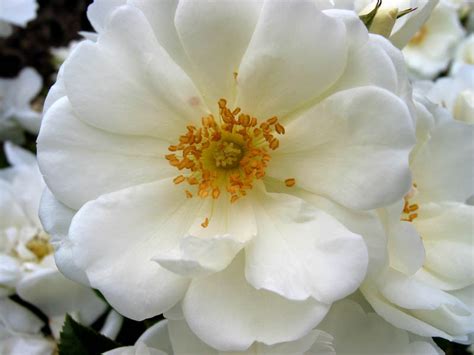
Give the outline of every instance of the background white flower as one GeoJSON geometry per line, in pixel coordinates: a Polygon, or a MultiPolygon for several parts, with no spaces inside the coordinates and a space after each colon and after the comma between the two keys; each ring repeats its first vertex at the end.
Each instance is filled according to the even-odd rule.
{"type": "Polygon", "coordinates": [[[453,120],[446,111],[425,99],[417,101],[418,111],[417,145],[412,153],[410,166],[413,172],[413,188],[403,201],[380,212],[387,230],[389,258],[389,265],[367,279],[361,289],[378,314],[396,326],[423,336],[435,336],[466,343],[470,343],[469,334],[474,332],[474,307],[472,293],[474,289],[474,271],[472,267],[473,253],[473,229],[474,207],[466,204],[467,199],[474,193],[473,179],[474,171],[474,126],[453,120]]]}
{"type": "Polygon", "coordinates": [[[446,77],[440,78],[434,82],[424,81],[414,83],[415,91],[421,96],[425,96],[433,102],[440,105],[448,110],[454,119],[467,123],[474,123],[474,65],[465,65],[458,69],[456,74],[446,77]]]}
{"type": "Polygon", "coordinates": [[[449,5],[441,1],[433,11],[430,17],[423,27],[413,36],[408,44],[403,50],[404,57],[411,74],[416,78],[423,78],[430,79],[435,77],[443,71],[447,69],[450,61],[454,55],[454,50],[464,36],[464,31],[462,27],[455,7],[449,5]]]}
{"type": "Polygon", "coordinates": [[[10,140],[13,141],[21,141],[23,137],[23,129],[34,134],[38,133],[41,122],[41,114],[31,108],[31,102],[38,94],[42,86],[42,77],[32,68],[24,68],[15,79],[0,79],[0,141],[10,140]]]}
{"type": "Polygon", "coordinates": [[[0,297],[0,354],[20,354],[43,355],[53,354],[57,346],[54,341],[43,336],[40,330],[45,324],[31,312],[8,298],[4,297],[0,297]]]}
{"type": "Polygon", "coordinates": [[[12,33],[12,29],[11,25],[25,27],[28,22],[32,20],[36,17],[36,13],[38,6],[36,0],[0,0],[0,37],[8,36],[12,33]]]}
{"type": "Polygon", "coordinates": [[[474,33],[470,33],[462,42],[460,42],[456,50],[453,62],[451,66],[451,71],[450,69],[451,74],[456,74],[460,69],[466,65],[474,66],[474,33]]]}
{"type": "Polygon", "coordinates": [[[50,318],[59,318],[63,321],[65,313],[73,313],[78,320],[85,324],[92,324],[106,309],[106,304],[95,295],[93,291],[64,277],[58,270],[54,261],[53,248],[50,238],[43,230],[38,217],[38,208],[44,187],[44,183],[38,169],[35,156],[30,152],[6,142],[5,151],[12,167],[0,170],[0,294],[5,295],[17,293],[21,298],[37,307],[50,318]]]}
{"type": "Polygon", "coordinates": [[[167,311],[179,302],[190,328],[205,342],[222,350],[243,350],[256,341],[268,344],[295,340],[310,331],[324,317],[331,303],[353,292],[364,278],[368,260],[366,244],[353,225],[345,227],[331,215],[346,215],[360,223],[373,217],[364,210],[380,207],[402,198],[409,188],[408,154],[414,142],[411,93],[400,53],[382,37],[370,35],[354,13],[340,10],[319,11],[313,1],[249,2],[242,3],[181,1],[176,7],[164,2],[133,1],[110,12],[110,3],[96,2],[88,13],[98,31],[98,41],[82,41],[66,61],[47,100],[45,115],[38,142],[40,165],[49,189],[44,195],[41,216],[46,229],[58,242],[55,261],[67,276],[99,289],[119,312],[138,320],[167,311]],[[202,154],[213,153],[209,165],[221,158],[234,169],[251,163],[241,158],[243,143],[221,122],[231,122],[245,132],[256,119],[265,133],[259,145],[246,141],[254,149],[244,150],[263,157],[241,172],[234,186],[226,175],[208,176],[200,164],[195,177],[189,161],[174,151],[199,149],[202,154]],[[213,145],[211,150],[193,143],[198,141],[213,145]],[[213,141],[196,132],[212,133],[213,141]],[[195,190],[192,177],[198,179],[199,187],[195,190]],[[232,143],[229,149],[215,145],[232,143]],[[220,132],[214,128],[219,117],[220,132]]]}

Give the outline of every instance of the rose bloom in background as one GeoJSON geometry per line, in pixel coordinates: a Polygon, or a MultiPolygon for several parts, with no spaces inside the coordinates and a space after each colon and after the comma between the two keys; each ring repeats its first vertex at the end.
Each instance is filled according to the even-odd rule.
{"type": "MultiPolygon", "coordinates": [[[[26,352],[24,341],[32,346],[28,353],[44,353],[33,347],[37,345],[41,350],[45,346],[44,341],[34,341],[34,344],[30,344],[28,338],[20,335],[24,333],[39,333],[39,329],[43,326],[42,322],[27,310],[17,311],[19,305],[13,305],[7,296],[15,293],[26,301],[40,309],[48,318],[53,337],[58,339],[60,330],[63,325],[65,314],[68,313],[81,323],[88,325],[92,323],[107,310],[107,305],[91,289],[65,278],[58,270],[54,262],[53,247],[54,241],[44,231],[38,217],[38,210],[41,194],[44,188],[44,183],[38,169],[35,156],[29,152],[10,143],[5,143],[5,152],[12,167],[0,170],[0,291],[0,300],[5,313],[13,315],[2,318],[4,322],[14,322],[12,326],[4,324],[6,334],[0,337],[6,339],[2,353],[14,348],[16,352],[26,352]]],[[[110,316],[110,323],[115,323],[115,327],[111,324],[106,326],[112,330],[107,333],[114,338],[120,326],[120,317],[110,316]]],[[[49,343],[54,344],[50,338],[49,343]]]]}

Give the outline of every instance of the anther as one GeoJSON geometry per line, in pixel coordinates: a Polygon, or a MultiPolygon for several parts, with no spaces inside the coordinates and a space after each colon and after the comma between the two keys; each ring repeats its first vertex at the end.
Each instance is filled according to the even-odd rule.
{"type": "Polygon", "coordinates": [[[182,175],[180,175],[176,177],[173,180],[173,181],[175,184],[179,184],[184,181],[185,181],[185,177],[182,175]]]}
{"type": "Polygon", "coordinates": [[[285,180],[285,185],[288,187],[292,187],[296,184],[296,180],[294,178],[290,178],[285,180]]]}

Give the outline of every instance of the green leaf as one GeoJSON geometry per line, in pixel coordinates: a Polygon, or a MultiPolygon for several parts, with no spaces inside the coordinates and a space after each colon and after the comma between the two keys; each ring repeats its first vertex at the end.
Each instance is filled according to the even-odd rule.
{"type": "Polygon", "coordinates": [[[102,335],[91,328],[81,325],[68,315],[66,315],[66,319],[60,335],[59,348],[59,355],[91,355],[100,354],[107,351],[121,346],[120,344],[102,335]]]}
{"type": "Polygon", "coordinates": [[[417,7],[413,8],[409,8],[399,12],[397,16],[397,20],[398,19],[410,13],[415,11],[416,9],[417,11],[417,7]]]}
{"type": "Polygon", "coordinates": [[[382,0],[377,0],[377,2],[373,10],[366,14],[362,15],[359,16],[360,20],[364,23],[367,28],[368,29],[369,29],[378,11],[382,4],[382,0]]]}

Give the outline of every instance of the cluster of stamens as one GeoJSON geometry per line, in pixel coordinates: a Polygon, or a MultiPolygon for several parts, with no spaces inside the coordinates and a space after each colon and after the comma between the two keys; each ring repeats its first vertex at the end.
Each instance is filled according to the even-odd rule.
{"type": "Polygon", "coordinates": [[[26,248],[32,252],[39,260],[41,260],[46,256],[54,252],[53,248],[49,241],[49,236],[44,233],[39,233],[29,240],[27,244],[26,243],[26,248]]]}
{"type": "Polygon", "coordinates": [[[418,213],[419,207],[416,203],[412,204],[411,205],[410,200],[416,193],[417,185],[418,184],[414,183],[412,188],[408,194],[404,197],[404,204],[403,213],[400,221],[404,221],[411,222],[418,217],[418,213]]]}
{"type": "MultiPolygon", "coordinates": [[[[202,118],[200,128],[193,125],[188,125],[186,134],[179,136],[179,145],[169,145],[168,149],[171,153],[165,156],[169,163],[184,173],[174,178],[174,183],[179,184],[185,182],[195,187],[194,193],[187,189],[185,193],[187,197],[191,198],[196,195],[202,198],[210,197],[216,200],[221,195],[222,189],[228,192],[232,204],[245,195],[253,186],[255,180],[262,179],[265,175],[265,170],[271,158],[269,152],[278,148],[280,143],[276,136],[285,134],[285,129],[278,121],[278,117],[272,117],[259,124],[257,118],[241,112],[240,108],[230,110],[225,99],[220,99],[218,103],[219,109],[219,122],[211,114],[202,118]]],[[[284,182],[289,187],[295,185],[295,179],[288,179],[284,182]]]]}

